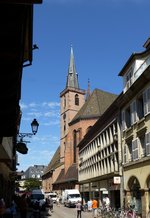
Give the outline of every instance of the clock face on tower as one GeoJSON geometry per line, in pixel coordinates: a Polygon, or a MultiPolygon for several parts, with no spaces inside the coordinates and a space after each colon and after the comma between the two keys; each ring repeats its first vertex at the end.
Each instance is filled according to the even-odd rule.
{"type": "Polygon", "coordinates": [[[63,119],[67,118],[66,117],[66,114],[64,112],[63,119]]]}

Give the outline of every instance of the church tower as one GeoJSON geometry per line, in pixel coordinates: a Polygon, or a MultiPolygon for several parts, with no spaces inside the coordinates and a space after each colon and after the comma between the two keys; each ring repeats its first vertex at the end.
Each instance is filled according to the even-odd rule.
{"type": "Polygon", "coordinates": [[[65,162],[64,161],[65,148],[67,147],[67,140],[66,140],[69,129],[69,124],[70,122],[80,109],[83,105],[85,102],[85,90],[80,89],[79,87],[78,76],[76,70],[74,58],[73,49],[71,46],[70,60],[68,69],[68,73],[67,77],[66,86],[64,90],[60,93],[60,154],[61,162],[65,162]]]}

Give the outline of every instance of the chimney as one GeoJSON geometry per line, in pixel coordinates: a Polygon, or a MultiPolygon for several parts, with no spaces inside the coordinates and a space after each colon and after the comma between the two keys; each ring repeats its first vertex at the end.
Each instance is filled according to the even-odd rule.
{"type": "Polygon", "coordinates": [[[146,42],[145,42],[143,46],[146,50],[150,48],[150,38],[148,38],[146,42]]]}

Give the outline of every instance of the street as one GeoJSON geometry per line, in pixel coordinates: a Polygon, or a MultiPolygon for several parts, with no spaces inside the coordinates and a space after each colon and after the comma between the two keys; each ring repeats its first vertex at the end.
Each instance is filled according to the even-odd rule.
{"type": "MultiPolygon", "coordinates": [[[[59,205],[61,206],[54,205],[54,212],[53,212],[51,217],[54,218],[76,218],[77,216],[76,212],[76,208],[72,208],[64,207],[64,205],[59,205]]],[[[82,212],[82,218],[92,218],[92,212],[82,212]]]]}

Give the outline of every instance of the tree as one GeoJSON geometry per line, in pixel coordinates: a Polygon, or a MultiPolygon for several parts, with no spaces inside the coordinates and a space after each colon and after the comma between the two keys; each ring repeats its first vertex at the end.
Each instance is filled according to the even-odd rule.
{"type": "Polygon", "coordinates": [[[42,183],[42,182],[35,178],[29,178],[31,179],[27,179],[24,183],[24,188],[26,188],[26,191],[29,191],[36,188],[40,188],[42,183]]]}

